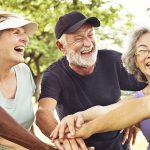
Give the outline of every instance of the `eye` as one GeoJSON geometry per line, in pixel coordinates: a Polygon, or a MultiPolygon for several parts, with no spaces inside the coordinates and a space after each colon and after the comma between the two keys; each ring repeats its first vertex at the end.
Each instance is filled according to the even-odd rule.
{"type": "Polygon", "coordinates": [[[14,32],[14,34],[19,34],[20,32],[20,31],[16,29],[14,32]]]}
{"type": "Polygon", "coordinates": [[[20,30],[18,29],[11,29],[9,30],[13,33],[11,34],[15,34],[18,35],[20,32],[20,30]]]}
{"type": "Polygon", "coordinates": [[[88,37],[93,37],[93,34],[89,34],[88,37]]]}
{"type": "Polygon", "coordinates": [[[147,53],[148,52],[150,51],[146,49],[139,49],[141,50],[137,50],[135,54],[138,55],[143,55],[147,53]]]}
{"type": "Polygon", "coordinates": [[[75,41],[79,41],[83,40],[83,37],[77,37],[76,36],[75,41]]]}
{"type": "Polygon", "coordinates": [[[143,50],[139,50],[139,52],[143,52],[141,53],[148,51],[144,49],[143,50]]]}

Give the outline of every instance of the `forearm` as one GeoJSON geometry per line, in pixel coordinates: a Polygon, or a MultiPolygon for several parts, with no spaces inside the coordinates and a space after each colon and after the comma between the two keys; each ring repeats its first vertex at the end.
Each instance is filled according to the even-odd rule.
{"type": "Polygon", "coordinates": [[[134,124],[136,124],[141,121],[145,119],[150,117],[150,100],[147,98],[141,98],[141,100],[133,100],[122,103],[117,103],[117,107],[116,108],[109,111],[106,114],[102,115],[101,115],[97,118],[89,123],[89,125],[92,129],[92,133],[97,133],[110,131],[122,129],[130,126],[134,124]],[[91,125],[93,126],[90,126],[91,125]]]}
{"type": "Polygon", "coordinates": [[[87,122],[85,121],[90,121],[95,119],[100,116],[102,116],[111,111],[119,107],[121,107],[119,106],[123,103],[130,101],[128,100],[130,99],[126,100],[125,100],[121,102],[121,104],[120,103],[120,102],[106,106],[102,106],[98,105],[100,106],[95,106],[88,109],[84,111],[78,113],[81,113],[83,116],[84,121],[87,122]]]}
{"type": "Polygon", "coordinates": [[[6,139],[16,143],[22,146],[31,150],[50,150],[50,147],[31,134],[25,129],[16,122],[9,114],[0,107],[0,136],[6,139]],[[6,119],[1,119],[4,118],[6,119]]]}
{"type": "Polygon", "coordinates": [[[49,139],[49,137],[51,133],[58,123],[54,116],[53,112],[48,111],[50,110],[45,110],[39,109],[38,110],[36,114],[36,123],[38,127],[39,127],[43,134],[47,136],[49,139]]]}
{"type": "Polygon", "coordinates": [[[96,106],[92,107],[84,111],[78,113],[81,113],[85,122],[95,119],[100,115],[104,115],[106,113],[106,109],[102,106],[96,106]]]}

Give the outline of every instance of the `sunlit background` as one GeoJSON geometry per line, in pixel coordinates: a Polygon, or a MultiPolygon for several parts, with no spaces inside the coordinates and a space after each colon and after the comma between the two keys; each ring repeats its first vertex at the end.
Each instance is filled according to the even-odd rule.
{"type": "MultiPolygon", "coordinates": [[[[26,62],[29,66],[32,71],[35,82],[37,87],[40,87],[40,82],[41,76],[43,72],[47,67],[51,63],[56,60],[60,57],[59,51],[55,48],[54,25],[57,18],[63,13],[65,13],[71,9],[74,8],[81,10],[87,14],[91,14],[98,17],[101,21],[101,26],[99,29],[98,40],[98,46],[100,49],[104,48],[117,50],[125,53],[125,49],[121,42],[126,42],[126,35],[131,32],[133,28],[139,25],[146,26],[150,26],[150,11],[147,11],[148,7],[150,10],[150,0],[97,0],[97,2],[102,2],[101,6],[98,11],[96,8],[92,9],[88,9],[89,7],[79,3],[80,7],[78,6],[73,7],[72,2],[74,0],[56,0],[54,4],[54,0],[31,0],[33,1],[27,0],[0,0],[0,10],[7,10],[12,11],[23,14],[24,16],[28,16],[31,19],[35,20],[39,25],[39,29],[35,36],[31,38],[29,47],[26,51],[26,62]],[[120,9],[116,7],[117,3],[121,4],[125,7],[120,10],[120,9]],[[132,28],[129,28],[131,22],[134,24],[132,28]],[[130,12],[134,16],[132,17],[130,16],[130,12]],[[112,10],[110,12],[110,5],[111,7],[112,10]],[[126,25],[127,21],[129,23],[126,25]],[[68,4],[64,2],[70,3],[68,4]],[[82,9],[78,8],[84,8],[82,9]],[[118,11],[115,10],[118,9],[118,11]]],[[[132,150],[146,150],[147,142],[140,132],[137,138],[135,146],[133,146],[132,150]]],[[[49,142],[49,140],[42,135],[36,125],[36,132],[39,138],[45,142],[49,142]]],[[[90,3],[91,0],[81,0],[86,4],[90,3]]],[[[34,104],[35,112],[38,104],[34,104]]]]}

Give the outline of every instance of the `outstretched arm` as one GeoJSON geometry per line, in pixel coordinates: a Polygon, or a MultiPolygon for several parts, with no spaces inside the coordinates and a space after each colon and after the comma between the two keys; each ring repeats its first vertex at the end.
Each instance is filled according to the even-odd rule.
{"type": "Polygon", "coordinates": [[[4,138],[20,145],[31,150],[52,150],[54,149],[50,147],[44,143],[34,136],[20,125],[1,107],[0,108],[0,136],[4,138]]]}
{"type": "Polygon", "coordinates": [[[104,106],[98,106],[92,107],[84,111],[65,117],[55,129],[52,133],[52,139],[54,139],[58,137],[61,137],[69,131],[72,134],[68,134],[69,137],[79,137],[86,138],[90,136],[95,133],[105,132],[110,131],[116,130],[123,129],[139,122],[144,119],[149,118],[150,118],[150,96],[146,96],[142,98],[136,99],[131,96],[130,96],[119,102],[114,104],[103,107],[104,106]],[[77,122],[81,124],[80,125],[78,124],[77,126],[77,122]],[[67,129],[69,130],[64,130],[67,129]]]}
{"type": "MultiPolygon", "coordinates": [[[[150,118],[150,96],[146,96],[142,98],[137,99],[139,100],[133,98],[132,100],[128,101],[129,100],[125,101],[119,103],[104,107],[105,110],[106,108],[106,113],[102,114],[104,115],[100,115],[95,119],[90,121],[82,125],[82,127],[77,130],[75,136],[78,137],[87,138],[93,134],[98,133],[111,131],[123,129],[132,125],[136,124],[141,121],[145,119],[150,118]],[[111,107],[112,105],[113,109],[111,109],[111,107]]],[[[83,113],[84,117],[86,117],[88,116],[88,112],[86,111],[84,112],[83,113]]]]}

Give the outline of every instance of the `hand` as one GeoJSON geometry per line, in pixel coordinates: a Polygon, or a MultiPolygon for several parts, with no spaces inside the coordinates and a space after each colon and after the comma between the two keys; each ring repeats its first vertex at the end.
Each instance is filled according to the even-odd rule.
{"type": "Polygon", "coordinates": [[[83,113],[77,112],[79,113],[75,113],[74,115],[69,115],[63,118],[61,121],[55,128],[52,132],[50,136],[50,137],[52,140],[52,141],[57,138],[61,138],[60,139],[64,138],[64,135],[69,132],[73,137],[75,134],[75,132],[76,128],[80,128],[84,122],[84,120],[82,114],[83,113]]]}
{"type": "Polygon", "coordinates": [[[136,140],[137,132],[138,134],[139,130],[136,126],[132,126],[128,128],[127,128],[124,135],[122,142],[123,146],[127,140],[127,142],[128,143],[129,145],[132,140],[132,145],[134,145],[136,140]]]}
{"type": "Polygon", "coordinates": [[[55,138],[54,143],[58,150],[93,150],[93,147],[87,148],[85,144],[83,139],[79,138],[71,139],[64,138],[66,139],[56,139],[55,138]]]}
{"type": "Polygon", "coordinates": [[[95,150],[95,148],[93,147],[88,147],[88,150],[95,150]]]}
{"type": "Polygon", "coordinates": [[[75,138],[73,137],[78,138],[86,139],[90,137],[93,133],[92,131],[93,127],[92,121],[89,121],[89,122],[82,124],[82,126],[80,128],[76,129],[75,136],[73,136],[69,133],[66,135],[68,139],[69,138],[75,138]]]}

